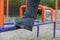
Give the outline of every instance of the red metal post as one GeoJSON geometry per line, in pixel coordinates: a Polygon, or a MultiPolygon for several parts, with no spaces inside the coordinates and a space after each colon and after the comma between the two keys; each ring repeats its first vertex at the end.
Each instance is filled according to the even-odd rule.
{"type": "Polygon", "coordinates": [[[19,16],[21,20],[23,16],[23,9],[26,9],[26,5],[22,5],[21,7],[20,5],[19,13],[20,11],[19,15],[20,14],[19,16]]]}
{"type": "Polygon", "coordinates": [[[9,0],[6,0],[6,21],[8,21],[8,17],[9,7],[9,0]]]}
{"type": "Polygon", "coordinates": [[[55,18],[57,24],[58,14],[58,0],[56,0],[56,6],[54,7],[56,7],[55,18]]]}
{"type": "Polygon", "coordinates": [[[4,25],[4,0],[0,0],[0,26],[3,27],[4,25]]]}

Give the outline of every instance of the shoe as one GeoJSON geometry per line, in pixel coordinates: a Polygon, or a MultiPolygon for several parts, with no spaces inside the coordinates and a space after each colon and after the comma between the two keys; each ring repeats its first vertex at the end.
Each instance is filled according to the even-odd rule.
{"type": "Polygon", "coordinates": [[[32,18],[24,18],[22,19],[18,21],[17,20],[15,25],[17,28],[24,29],[31,31],[32,31],[32,28],[34,23],[34,19],[32,18]]]}

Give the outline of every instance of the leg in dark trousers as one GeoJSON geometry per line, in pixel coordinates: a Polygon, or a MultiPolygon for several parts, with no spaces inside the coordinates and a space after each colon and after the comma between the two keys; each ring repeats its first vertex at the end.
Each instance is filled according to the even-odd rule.
{"type": "Polygon", "coordinates": [[[33,23],[34,25],[34,20],[35,20],[37,15],[38,7],[40,0],[28,0],[27,3],[27,8],[25,12],[24,11],[24,16],[21,20],[17,21],[16,22],[16,27],[21,28],[22,28],[32,31],[33,23]]]}

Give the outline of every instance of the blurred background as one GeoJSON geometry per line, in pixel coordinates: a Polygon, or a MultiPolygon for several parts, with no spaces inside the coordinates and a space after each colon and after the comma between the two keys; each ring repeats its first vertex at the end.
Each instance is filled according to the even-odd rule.
{"type": "MultiPolygon", "coordinates": [[[[14,19],[19,19],[18,15],[19,17],[19,8],[21,5],[25,5],[26,4],[26,0],[9,0],[9,19],[13,18],[14,19]]],[[[40,4],[46,6],[50,7],[54,9],[55,9],[55,0],[41,0],[40,4]]],[[[38,11],[37,19],[42,19],[40,18],[41,16],[41,11],[38,11]]],[[[6,16],[6,0],[4,0],[5,7],[4,5],[5,10],[3,11],[5,11],[4,15],[6,16]]],[[[60,0],[59,0],[59,5],[60,3],[60,0]]],[[[59,10],[60,9],[60,5],[59,6],[59,10]]]]}
{"type": "MultiPolygon", "coordinates": [[[[13,17],[12,16],[18,16],[19,15],[19,8],[22,5],[26,4],[26,0],[9,0],[9,16],[13,17]]],[[[40,3],[45,6],[51,7],[55,9],[55,0],[41,0],[41,2],[40,3]]],[[[6,14],[6,0],[5,0],[5,14],[6,14]]],[[[60,0],[59,1],[60,1],[60,0]]],[[[60,3],[60,2],[59,3],[60,3]]]]}

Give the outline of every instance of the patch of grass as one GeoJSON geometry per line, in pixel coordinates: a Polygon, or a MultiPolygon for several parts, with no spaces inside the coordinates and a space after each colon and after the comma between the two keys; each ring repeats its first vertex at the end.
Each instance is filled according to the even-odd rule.
{"type": "MultiPolygon", "coordinates": [[[[10,21],[19,20],[21,18],[17,17],[8,17],[9,22],[10,21]]],[[[6,17],[4,17],[4,21],[6,21],[6,17]]]]}
{"type": "Polygon", "coordinates": [[[60,27],[60,21],[58,21],[57,25],[58,23],[58,27],[60,27]]]}
{"type": "Polygon", "coordinates": [[[41,20],[42,17],[39,13],[36,18],[37,19],[41,20]]]}
{"type": "MultiPolygon", "coordinates": [[[[9,17],[7,18],[11,21],[17,20],[20,20],[20,18],[18,17],[9,17]]],[[[41,15],[39,13],[36,18],[36,19],[41,20],[41,15]]],[[[4,17],[4,21],[6,21],[6,17],[4,17]]]]}
{"type": "Polygon", "coordinates": [[[60,24],[60,21],[57,23],[60,24]]]}

